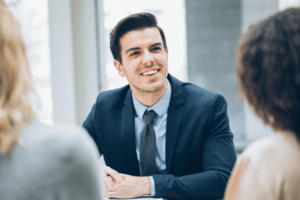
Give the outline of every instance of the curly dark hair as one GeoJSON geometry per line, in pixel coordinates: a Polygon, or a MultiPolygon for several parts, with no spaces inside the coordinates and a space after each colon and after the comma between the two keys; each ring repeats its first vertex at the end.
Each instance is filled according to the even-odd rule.
{"type": "Polygon", "coordinates": [[[114,59],[119,61],[122,65],[121,52],[121,46],[119,40],[123,35],[131,31],[136,30],[140,30],[145,28],[149,28],[156,27],[159,31],[163,42],[164,50],[168,49],[167,48],[166,39],[164,33],[164,31],[157,25],[157,21],[155,16],[150,13],[137,13],[128,16],[119,21],[118,23],[111,32],[110,35],[110,48],[114,59]]]}
{"type": "Polygon", "coordinates": [[[274,15],[250,27],[248,31],[241,37],[237,54],[237,72],[240,90],[243,96],[245,96],[249,103],[253,108],[256,114],[262,119],[265,124],[271,125],[274,130],[288,130],[294,132],[300,141],[300,8],[290,8],[274,15]]]}

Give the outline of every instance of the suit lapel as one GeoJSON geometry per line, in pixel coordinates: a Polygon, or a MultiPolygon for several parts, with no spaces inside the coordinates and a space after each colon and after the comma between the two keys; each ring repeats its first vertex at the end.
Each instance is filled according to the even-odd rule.
{"type": "Polygon", "coordinates": [[[177,138],[179,131],[181,123],[182,118],[184,113],[184,101],[181,82],[176,79],[170,75],[169,74],[168,79],[172,87],[171,98],[168,110],[167,126],[166,131],[166,173],[169,174],[171,167],[174,152],[176,145],[177,138]]]}
{"type": "MultiPolygon", "coordinates": [[[[166,133],[166,173],[168,174],[170,171],[172,161],[178,135],[181,123],[182,118],[184,113],[184,101],[182,87],[182,83],[170,75],[168,75],[168,79],[172,87],[171,98],[168,110],[168,115],[166,133]]],[[[122,112],[122,131],[121,135],[125,149],[128,161],[131,167],[132,175],[136,176],[140,176],[139,166],[137,158],[135,142],[134,114],[133,104],[132,97],[132,93],[130,88],[126,95],[124,102],[124,106],[122,112]]]]}
{"type": "Polygon", "coordinates": [[[128,161],[130,165],[132,173],[132,175],[136,176],[140,176],[139,166],[138,163],[136,151],[135,138],[134,111],[133,107],[132,94],[131,90],[129,89],[125,98],[124,105],[122,112],[122,130],[121,137],[123,138],[123,142],[125,149],[128,161]]]}

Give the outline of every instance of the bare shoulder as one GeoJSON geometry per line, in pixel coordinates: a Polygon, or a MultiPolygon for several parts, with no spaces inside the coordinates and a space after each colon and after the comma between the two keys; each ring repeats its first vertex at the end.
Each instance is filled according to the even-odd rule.
{"type": "MultiPolygon", "coordinates": [[[[293,133],[276,133],[274,135],[260,139],[249,146],[242,154],[239,159],[239,165],[244,169],[240,177],[239,196],[242,197],[238,199],[265,199],[265,197],[270,197],[268,199],[287,199],[300,199],[300,193],[298,188],[300,183],[300,172],[299,168],[300,162],[300,147],[299,142],[293,133]]],[[[229,191],[228,194],[232,194],[229,191]]]]}
{"type": "Polygon", "coordinates": [[[286,173],[295,169],[300,165],[300,146],[299,142],[294,134],[289,132],[280,132],[282,133],[277,133],[271,136],[265,137],[254,142],[247,148],[241,156],[241,158],[248,159],[252,166],[261,170],[266,169],[264,170],[271,171],[286,171],[286,173]]]}

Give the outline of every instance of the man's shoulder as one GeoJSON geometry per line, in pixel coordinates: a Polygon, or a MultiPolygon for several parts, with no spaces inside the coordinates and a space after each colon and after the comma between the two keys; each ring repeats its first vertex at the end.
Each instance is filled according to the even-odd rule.
{"type": "Polygon", "coordinates": [[[187,105],[191,105],[192,107],[197,106],[207,106],[211,107],[213,105],[226,105],[227,103],[225,99],[222,95],[209,90],[190,83],[186,83],[188,84],[184,84],[183,88],[184,92],[184,96],[186,104],[187,105]]]}
{"type": "Polygon", "coordinates": [[[185,82],[180,81],[173,77],[172,76],[172,80],[173,84],[172,87],[180,87],[178,88],[172,88],[172,91],[177,90],[182,90],[182,93],[186,103],[190,103],[195,104],[199,103],[203,104],[205,102],[210,102],[215,100],[216,99],[220,99],[225,100],[223,96],[217,93],[201,87],[194,84],[193,83],[185,82]]]}
{"type": "Polygon", "coordinates": [[[196,96],[194,95],[201,96],[214,97],[220,94],[217,94],[217,93],[207,89],[203,88],[192,83],[186,82],[184,83],[182,83],[182,87],[185,94],[186,95],[192,95],[196,96]]]}
{"type": "Polygon", "coordinates": [[[120,88],[104,91],[100,93],[99,94],[97,98],[96,103],[108,103],[110,104],[119,103],[123,102],[126,96],[130,89],[129,85],[126,85],[120,88]]]}

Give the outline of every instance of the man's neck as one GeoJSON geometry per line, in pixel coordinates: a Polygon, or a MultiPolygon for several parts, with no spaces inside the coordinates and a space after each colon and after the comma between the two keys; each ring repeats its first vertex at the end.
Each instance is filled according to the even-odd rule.
{"type": "Polygon", "coordinates": [[[150,107],[154,105],[163,97],[166,92],[168,87],[167,82],[166,80],[165,82],[161,89],[155,92],[149,92],[141,91],[136,88],[131,88],[132,91],[134,96],[136,99],[138,101],[142,104],[148,107],[150,107]]]}

